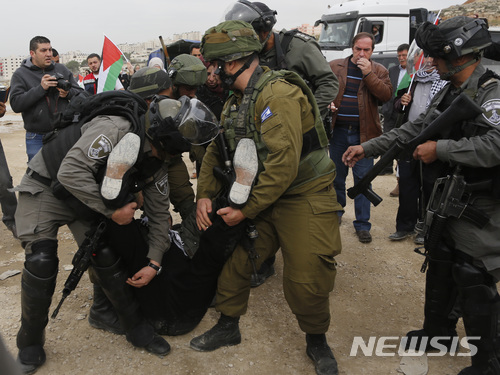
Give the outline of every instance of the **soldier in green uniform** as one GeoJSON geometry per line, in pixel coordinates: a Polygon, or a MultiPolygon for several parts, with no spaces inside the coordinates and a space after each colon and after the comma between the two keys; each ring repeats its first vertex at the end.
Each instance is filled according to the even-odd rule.
{"type": "MultiPolygon", "coordinates": [[[[325,151],[327,141],[319,111],[311,91],[295,73],[272,71],[265,67],[260,67],[257,54],[261,48],[260,40],[249,23],[241,21],[227,21],[209,29],[202,38],[202,52],[205,58],[218,66],[222,82],[235,92],[226,103],[221,118],[231,157],[240,139],[251,138],[256,142],[259,162],[257,179],[244,208],[227,207],[214,211],[231,227],[247,219],[253,220],[259,234],[255,242],[255,249],[259,257],[255,261],[256,268],[281,248],[284,261],[283,281],[285,297],[306,336],[307,354],[314,361],[317,374],[338,374],[337,364],[325,336],[330,323],[329,294],[333,288],[336,271],[335,256],[340,253],[341,243],[336,211],[340,210],[332,184],[335,174],[335,167],[325,151]]],[[[219,278],[216,299],[216,310],[222,313],[219,322],[209,331],[191,341],[191,348],[201,351],[210,351],[221,347],[240,344],[239,318],[246,312],[250,290],[250,280],[253,268],[246,250],[239,244],[225,265],[219,278]]],[[[212,200],[219,192],[221,185],[213,174],[213,168],[221,164],[221,157],[213,141],[208,148],[202,165],[197,192],[197,222],[200,230],[211,226],[212,200]]]]}
{"type": "MultiPolygon", "coordinates": [[[[338,79],[332,71],[323,55],[317,42],[312,36],[302,33],[297,30],[282,30],[278,33],[272,30],[277,21],[276,17],[277,12],[261,2],[252,2],[245,0],[239,0],[229,7],[225,15],[225,20],[240,20],[250,23],[258,35],[263,47],[259,54],[260,64],[274,70],[286,69],[297,73],[311,88],[328,132],[331,128],[331,116],[326,116],[329,114],[328,105],[333,102],[337,95],[339,86],[338,79]]],[[[261,285],[266,279],[274,274],[274,256],[262,264],[257,274],[252,276],[252,288],[261,285]]]]}
{"type": "Polygon", "coordinates": [[[418,29],[415,38],[418,44],[431,59],[441,78],[450,81],[433,99],[428,109],[412,122],[408,122],[377,138],[349,148],[342,157],[349,167],[362,158],[380,155],[393,144],[398,136],[410,140],[418,134],[461,93],[468,95],[483,111],[474,118],[450,124],[446,134],[417,146],[413,154],[414,158],[424,163],[424,191],[428,197],[434,185],[436,193],[431,195],[425,225],[429,229],[425,237],[428,265],[426,276],[426,285],[423,329],[409,332],[409,348],[417,344],[421,350],[433,350],[432,341],[438,339],[441,346],[451,350],[453,341],[458,339],[456,329],[458,317],[462,316],[466,333],[476,351],[471,350],[472,366],[463,369],[458,375],[500,374],[500,298],[496,285],[500,277],[500,201],[499,197],[500,143],[500,90],[499,77],[481,64],[482,50],[491,44],[491,39],[483,20],[460,16],[446,20],[438,25],[427,22],[418,29]],[[445,199],[451,192],[437,177],[453,176],[465,180],[462,197],[453,195],[453,203],[445,199]],[[447,215],[446,211],[431,215],[441,198],[442,207],[452,205],[464,208],[459,215],[447,215]],[[471,217],[470,212],[480,212],[487,220],[487,224],[480,225],[477,214],[471,217]]]}

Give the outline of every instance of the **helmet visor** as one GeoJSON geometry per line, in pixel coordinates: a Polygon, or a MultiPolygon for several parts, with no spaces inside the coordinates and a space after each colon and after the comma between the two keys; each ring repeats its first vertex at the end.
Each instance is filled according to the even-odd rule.
{"type": "Polygon", "coordinates": [[[232,20],[240,20],[252,24],[253,21],[261,17],[261,16],[256,10],[245,4],[240,2],[236,2],[229,5],[226,9],[220,22],[232,20]]]}
{"type": "Polygon", "coordinates": [[[412,43],[408,52],[407,63],[407,68],[406,66],[407,71],[410,76],[414,74],[418,71],[429,71],[433,69],[432,62],[432,58],[425,55],[423,49],[418,46],[415,40],[412,43]]]}
{"type": "Polygon", "coordinates": [[[181,120],[178,128],[183,137],[189,141],[193,145],[202,145],[212,141],[219,133],[219,125],[216,117],[203,103],[196,99],[191,99],[189,107],[181,120]]]}

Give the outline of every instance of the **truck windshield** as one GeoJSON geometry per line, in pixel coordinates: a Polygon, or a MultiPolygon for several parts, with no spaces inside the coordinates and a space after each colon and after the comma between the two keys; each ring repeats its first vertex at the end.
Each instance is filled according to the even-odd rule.
{"type": "Polygon", "coordinates": [[[337,20],[333,21],[327,21],[327,26],[324,25],[320,35],[319,42],[321,48],[326,50],[331,49],[335,49],[342,50],[350,47],[350,43],[354,34],[354,31],[356,20],[345,20],[343,21],[337,20]]]}

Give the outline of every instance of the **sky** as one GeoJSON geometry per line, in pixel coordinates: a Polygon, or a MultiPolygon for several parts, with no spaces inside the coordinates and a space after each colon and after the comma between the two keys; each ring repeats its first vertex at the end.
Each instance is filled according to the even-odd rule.
{"type": "MultiPolygon", "coordinates": [[[[204,31],[220,22],[225,10],[236,0],[186,0],[182,1],[162,0],[106,0],[87,2],[71,0],[53,0],[46,2],[31,0],[5,0],[2,5],[1,24],[4,31],[0,46],[0,57],[23,55],[29,55],[29,40],[38,34],[50,38],[52,46],[62,53],[78,50],[86,53],[101,52],[103,41],[105,35],[117,44],[142,42],[154,39],[161,35],[165,39],[170,38],[173,34],[192,31],[204,31]]],[[[328,4],[340,3],[342,0],[307,0],[263,0],[265,4],[278,11],[276,29],[292,28],[305,23],[312,24],[327,12],[328,4]]],[[[462,3],[466,0],[409,0],[411,7],[422,7],[435,10],[462,3]]]]}

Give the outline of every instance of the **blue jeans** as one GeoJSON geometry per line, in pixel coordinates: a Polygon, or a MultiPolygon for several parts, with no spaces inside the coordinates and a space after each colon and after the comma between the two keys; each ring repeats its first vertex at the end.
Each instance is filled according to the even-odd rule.
{"type": "Polygon", "coordinates": [[[43,143],[43,134],[31,132],[26,132],[26,150],[28,157],[28,162],[35,156],[42,147],[43,143]]]}
{"type": "MultiPolygon", "coordinates": [[[[344,207],[346,206],[346,178],[350,169],[342,162],[342,156],[349,146],[360,144],[360,137],[359,130],[349,130],[345,128],[335,127],[333,130],[333,134],[329,144],[330,157],[335,164],[337,173],[334,181],[334,185],[337,195],[338,202],[344,207]]],[[[352,223],[356,231],[363,230],[371,230],[370,215],[370,201],[364,195],[360,194],[354,199],[355,213],[356,220],[352,223]]],[[[373,158],[364,158],[356,163],[352,169],[355,185],[373,166],[373,158]]]]}

